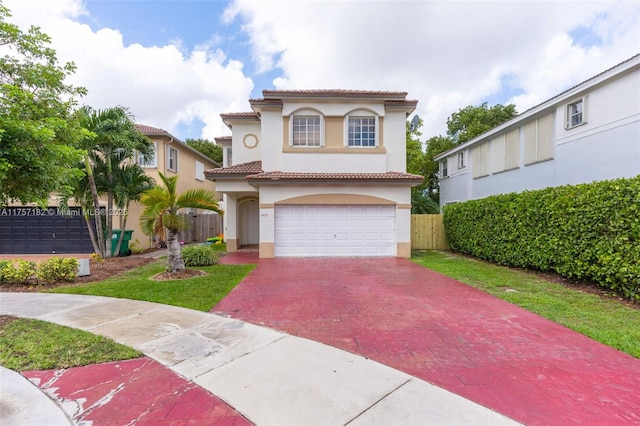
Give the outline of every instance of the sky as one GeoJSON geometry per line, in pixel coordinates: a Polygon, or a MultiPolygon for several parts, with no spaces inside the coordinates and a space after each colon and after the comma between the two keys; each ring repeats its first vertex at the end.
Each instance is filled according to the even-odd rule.
{"type": "Polygon", "coordinates": [[[0,0],[13,13],[9,21],[25,29],[34,24],[51,37],[60,61],[73,61],[78,68],[68,82],[88,89],[88,95],[79,102],[97,109],[121,105],[127,107],[139,123],[164,129],[182,140],[189,138],[213,138],[231,134],[219,118],[221,113],[251,111],[248,99],[262,97],[262,89],[345,89],[407,91],[407,98],[420,101],[415,112],[423,119],[421,140],[446,133],[446,120],[451,114],[468,105],[514,104],[520,113],[640,52],[640,2],[635,0],[611,1],[509,1],[295,0],[0,0]]]}

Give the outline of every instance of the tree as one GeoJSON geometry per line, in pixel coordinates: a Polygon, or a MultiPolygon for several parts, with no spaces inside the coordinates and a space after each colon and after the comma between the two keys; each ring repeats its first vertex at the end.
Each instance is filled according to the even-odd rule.
{"type": "Polygon", "coordinates": [[[427,191],[429,179],[428,172],[428,161],[423,148],[423,145],[419,138],[422,134],[420,130],[424,122],[420,119],[415,129],[411,130],[407,121],[406,142],[406,169],[408,173],[416,174],[426,176],[421,184],[411,188],[411,214],[427,214],[439,212],[439,206],[432,200],[428,191],[427,191]]]}
{"type": "Polygon", "coordinates": [[[86,130],[86,134],[80,143],[84,151],[83,161],[94,208],[94,222],[97,245],[93,248],[103,257],[111,257],[111,238],[113,227],[113,214],[114,192],[117,186],[114,176],[115,170],[127,160],[132,161],[137,152],[149,157],[153,152],[153,145],[151,141],[136,129],[133,119],[126,108],[120,106],[101,110],[95,110],[88,106],[84,106],[77,111],[77,116],[81,126],[86,130]],[[107,194],[106,213],[104,223],[100,213],[97,208],[100,204],[99,198],[101,193],[107,194]],[[101,185],[97,185],[97,176],[102,179],[101,185]],[[100,173],[95,172],[100,169],[100,173]]]}
{"type": "Polygon", "coordinates": [[[167,177],[159,173],[163,186],[157,186],[147,191],[142,195],[140,200],[144,208],[140,220],[143,231],[148,235],[154,235],[160,233],[165,227],[168,232],[167,244],[168,248],[168,269],[174,273],[185,269],[185,265],[181,255],[181,248],[177,237],[179,230],[184,229],[188,226],[178,213],[183,208],[196,208],[213,211],[223,214],[217,203],[215,192],[202,189],[191,189],[181,194],[176,194],[177,176],[167,177]]]}
{"type": "Polygon", "coordinates": [[[222,165],[223,161],[223,153],[222,148],[213,142],[206,139],[186,139],[185,143],[196,150],[210,158],[218,164],[222,165]]]}
{"type": "Polygon", "coordinates": [[[10,15],[8,9],[0,4],[0,44],[8,53],[0,58],[0,204],[5,204],[15,199],[25,203],[46,200],[50,193],[63,189],[68,182],[78,176],[79,172],[75,165],[81,157],[81,151],[74,146],[84,132],[71,117],[76,98],[87,94],[85,89],[63,83],[65,78],[74,73],[75,67],[73,63],[59,64],[55,50],[49,47],[51,39],[34,26],[26,32],[21,31],[18,27],[5,21],[10,15]]]}
{"type": "Polygon", "coordinates": [[[508,120],[518,115],[514,104],[506,105],[497,104],[489,108],[486,102],[478,106],[469,105],[452,114],[447,120],[447,135],[453,140],[456,145],[462,144],[474,138],[508,120]]]}

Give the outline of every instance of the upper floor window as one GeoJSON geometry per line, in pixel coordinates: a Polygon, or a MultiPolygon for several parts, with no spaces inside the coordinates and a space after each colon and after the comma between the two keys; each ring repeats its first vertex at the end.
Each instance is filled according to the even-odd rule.
{"type": "Polygon", "coordinates": [[[348,116],[347,133],[347,146],[352,147],[373,147],[377,146],[377,119],[373,116],[348,116]]]}
{"type": "Polygon", "coordinates": [[[178,170],[178,151],[172,147],[168,147],[167,164],[167,168],[170,170],[174,171],[174,172],[178,170]]]}
{"type": "Polygon", "coordinates": [[[230,147],[228,148],[226,148],[226,166],[232,166],[233,164],[232,152],[232,148],[230,147]]]}
{"type": "Polygon", "coordinates": [[[195,179],[200,181],[204,181],[205,176],[204,175],[204,164],[201,162],[196,160],[195,163],[195,179]]]}
{"type": "Polygon", "coordinates": [[[158,143],[154,142],[152,152],[146,159],[142,154],[138,153],[137,158],[137,162],[141,167],[146,168],[157,168],[157,144],[158,143]]]}
{"type": "Polygon", "coordinates": [[[323,145],[322,140],[322,123],[321,116],[309,115],[296,115],[292,117],[291,140],[291,146],[300,146],[319,147],[323,145]]]}
{"type": "Polygon", "coordinates": [[[572,103],[567,106],[567,128],[574,127],[584,123],[584,98],[572,103]]]}
{"type": "Polygon", "coordinates": [[[443,178],[448,176],[448,159],[444,158],[446,159],[441,160],[440,165],[441,163],[441,177],[443,178]]]}
{"type": "Polygon", "coordinates": [[[457,156],[458,164],[458,169],[464,168],[466,164],[465,161],[464,151],[460,152],[459,152],[457,156]]]}

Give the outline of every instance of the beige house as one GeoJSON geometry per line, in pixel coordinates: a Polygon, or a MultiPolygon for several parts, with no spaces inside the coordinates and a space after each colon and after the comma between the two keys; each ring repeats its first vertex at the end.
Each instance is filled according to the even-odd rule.
{"type": "Polygon", "coordinates": [[[249,100],[252,111],[222,114],[222,120],[232,132],[231,136],[216,138],[224,153],[223,168],[207,170],[204,175],[216,182],[216,189],[224,195],[224,229],[228,251],[235,251],[242,246],[258,244],[261,258],[279,257],[348,256],[410,256],[410,188],[422,182],[423,177],[406,173],[406,121],[417,105],[417,101],[407,100],[404,92],[335,90],[264,90],[262,98],[249,100]]]}
{"type": "MultiPolygon", "coordinates": [[[[215,191],[215,184],[205,178],[204,171],[210,169],[220,167],[217,163],[164,130],[149,126],[137,124],[136,128],[153,142],[155,154],[153,159],[146,161],[140,157],[135,160],[144,169],[146,174],[151,177],[157,182],[161,183],[158,172],[168,177],[179,175],[176,192],[180,193],[190,189],[204,189],[215,191]]],[[[127,220],[127,228],[134,231],[131,239],[136,240],[145,248],[154,242],[141,231],[139,220],[143,207],[138,203],[131,203],[127,220]]],[[[196,209],[188,212],[194,214],[216,214],[208,211],[200,211],[196,209]]],[[[114,229],[119,227],[117,218],[114,222],[114,229]]]]}
{"type": "MultiPolygon", "coordinates": [[[[60,197],[53,195],[48,202],[48,207],[13,205],[0,208],[0,254],[11,254],[42,253],[53,254],[76,253],[92,253],[93,249],[85,221],[79,207],[71,207],[68,211],[59,207],[60,197]]],[[[155,156],[146,162],[141,158],[135,159],[156,182],[160,182],[158,172],[162,172],[165,176],[179,176],[177,188],[179,193],[195,187],[215,191],[215,184],[205,178],[204,171],[220,166],[204,155],[184,143],[164,130],[144,125],[136,125],[139,131],[149,137],[154,144],[155,156]]],[[[142,249],[156,244],[151,237],[144,235],[139,224],[140,215],[143,209],[140,203],[130,203],[126,229],[133,230],[132,241],[137,243],[142,249]]],[[[211,212],[192,211],[192,224],[215,223],[219,221],[196,221],[195,217],[201,214],[216,214],[211,212]]],[[[115,215],[113,223],[114,230],[121,228],[120,216],[115,215]]],[[[208,236],[214,236],[215,232],[201,232],[208,236]]]]}

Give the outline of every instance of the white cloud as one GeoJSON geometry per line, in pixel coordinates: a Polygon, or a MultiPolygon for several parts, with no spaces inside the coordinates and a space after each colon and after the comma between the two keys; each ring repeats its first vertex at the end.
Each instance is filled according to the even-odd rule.
{"type": "Polygon", "coordinates": [[[408,1],[354,2],[326,1],[285,2],[258,0],[237,0],[226,10],[227,21],[240,20],[252,43],[253,57],[262,72],[278,67],[283,74],[272,82],[278,88],[333,88],[387,90],[407,90],[410,97],[420,100],[417,112],[425,119],[424,137],[445,133],[446,118],[453,112],[469,104],[479,104],[483,99],[501,91],[501,79],[506,78],[521,94],[503,102],[514,102],[520,112],[635,54],[639,46],[640,4],[630,1],[617,2],[469,1],[408,1]],[[567,33],[580,26],[590,29],[600,36],[603,45],[587,48],[575,45],[567,33]]]}
{"type": "Polygon", "coordinates": [[[478,104],[489,97],[515,103],[520,112],[632,56],[640,50],[640,4],[636,1],[349,1],[341,0],[323,1],[236,0],[229,4],[221,19],[228,24],[240,23],[249,40],[251,64],[244,64],[219,48],[231,44],[242,55],[238,34],[228,34],[212,28],[210,38],[201,42],[190,52],[178,38],[170,44],[152,47],[135,44],[125,46],[119,29],[105,28],[96,31],[79,22],[81,18],[91,20],[82,0],[3,0],[14,16],[12,21],[22,25],[37,24],[51,37],[61,60],[74,60],[79,68],[72,81],[89,89],[85,102],[97,108],[119,105],[128,106],[140,122],[174,131],[181,124],[204,121],[203,137],[211,138],[228,132],[219,119],[220,112],[246,111],[254,80],[261,81],[268,75],[274,87],[295,89],[330,88],[409,91],[409,98],[420,100],[417,112],[426,122],[422,130],[425,138],[445,133],[447,116],[468,104],[478,104]],[[591,32],[601,41],[593,47],[571,40],[570,33],[579,27],[591,32]]]}
{"type": "Polygon", "coordinates": [[[243,73],[243,63],[227,59],[222,51],[213,49],[211,44],[205,43],[190,52],[185,51],[184,45],[178,40],[173,44],[154,47],[144,47],[138,44],[124,45],[122,34],[116,29],[105,28],[95,31],[75,19],[86,12],[80,0],[49,0],[45,2],[33,0],[5,0],[5,4],[13,14],[11,21],[21,26],[36,25],[49,35],[61,61],[74,61],[78,69],[70,81],[74,84],[86,87],[90,93],[81,101],[97,109],[119,105],[128,107],[138,122],[166,129],[172,133],[180,123],[189,123],[194,120],[202,120],[205,124],[202,135],[187,136],[212,138],[229,133],[220,120],[219,114],[224,111],[247,108],[237,104],[242,100],[245,104],[253,88],[253,81],[243,73]]]}

